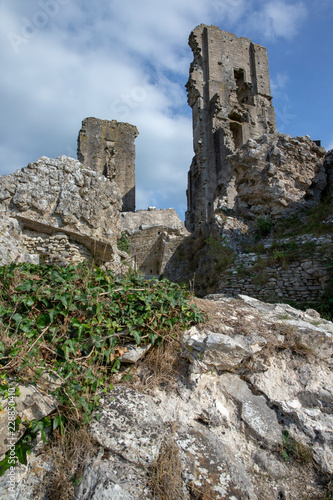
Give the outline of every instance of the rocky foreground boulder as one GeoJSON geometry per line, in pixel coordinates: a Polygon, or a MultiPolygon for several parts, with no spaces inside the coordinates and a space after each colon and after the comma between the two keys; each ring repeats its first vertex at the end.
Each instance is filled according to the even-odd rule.
{"type": "MultiPolygon", "coordinates": [[[[194,299],[198,307],[208,315],[206,321],[184,332],[178,349],[171,355],[165,352],[157,365],[158,350],[151,352],[131,370],[134,380],[120,383],[102,399],[102,418],[93,422],[89,431],[97,445],[93,453],[81,452],[85,464],[79,483],[75,487],[74,498],[78,500],[125,499],[249,499],[254,500],[326,498],[333,472],[333,323],[323,320],[314,309],[303,312],[282,304],[267,304],[246,296],[227,298],[222,295],[213,295],[205,299],[194,299]]],[[[18,483],[15,497],[10,496],[8,475],[0,478],[0,497],[5,498],[27,499],[49,498],[46,485],[56,466],[40,447],[29,458],[28,467],[19,466],[17,472],[18,483]]]]}
{"type": "MultiPolygon", "coordinates": [[[[42,233],[44,240],[46,234],[52,235],[60,232],[72,241],[85,246],[93,254],[97,254],[103,261],[117,260],[118,254],[116,246],[117,240],[120,236],[119,213],[121,206],[121,200],[117,185],[112,181],[92,170],[85,168],[78,160],[64,156],[54,159],[43,157],[28,166],[9,175],[0,177],[0,205],[3,216],[1,223],[0,255],[2,265],[16,259],[20,261],[29,261],[30,257],[25,256],[27,250],[21,247],[23,230],[34,231],[29,235],[37,239],[42,233]],[[16,251],[13,239],[17,241],[16,251]]],[[[34,253],[42,253],[42,248],[34,253]]]]}

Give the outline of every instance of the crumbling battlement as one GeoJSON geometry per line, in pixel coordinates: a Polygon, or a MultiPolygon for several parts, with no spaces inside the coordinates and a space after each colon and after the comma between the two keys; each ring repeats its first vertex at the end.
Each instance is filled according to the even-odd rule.
{"type": "Polygon", "coordinates": [[[122,200],[122,211],[135,211],[135,148],[134,141],[138,135],[138,131],[135,126],[127,123],[99,119],[91,117],[83,120],[81,129],[78,136],[78,159],[85,167],[93,170],[113,181],[117,184],[122,200]]]}
{"type": "Polygon", "coordinates": [[[195,156],[192,162],[188,176],[188,188],[187,192],[188,206],[185,223],[188,230],[192,231],[202,223],[208,221],[213,212],[217,195],[224,196],[226,208],[232,208],[236,194],[232,179],[232,170],[226,156],[233,153],[250,138],[255,139],[266,133],[276,133],[276,126],[274,109],[271,103],[271,94],[267,52],[265,48],[245,38],[239,38],[214,26],[207,26],[202,24],[194,29],[190,35],[189,42],[194,58],[190,68],[190,76],[186,86],[188,93],[188,102],[192,109],[193,121],[193,140],[195,156]]]}

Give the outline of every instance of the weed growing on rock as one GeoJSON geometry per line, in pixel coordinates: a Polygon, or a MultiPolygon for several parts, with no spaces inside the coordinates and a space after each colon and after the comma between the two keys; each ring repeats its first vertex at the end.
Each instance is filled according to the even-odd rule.
{"type": "Polygon", "coordinates": [[[182,487],[183,483],[182,476],[182,464],[180,451],[173,438],[171,436],[168,441],[162,447],[159,455],[152,465],[151,469],[150,484],[154,497],[167,500],[182,500],[184,497],[184,493],[182,487]]]}
{"type": "Polygon", "coordinates": [[[117,248],[120,250],[125,252],[130,255],[130,243],[125,232],[122,232],[120,237],[117,242],[117,248]]]}
{"type": "Polygon", "coordinates": [[[260,216],[256,219],[254,228],[255,232],[255,236],[256,240],[258,240],[269,235],[273,227],[273,221],[269,216],[265,215],[266,216],[260,216]]]}
{"type": "Polygon", "coordinates": [[[310,449],[302,443],[297,441],[292,438],[286,429],[282,434],[282,447],[281,451],[283,459],[288,462],[291,461],[296,461],[302,464],[308,464],[312,462],[313,457],[310,449]]]}

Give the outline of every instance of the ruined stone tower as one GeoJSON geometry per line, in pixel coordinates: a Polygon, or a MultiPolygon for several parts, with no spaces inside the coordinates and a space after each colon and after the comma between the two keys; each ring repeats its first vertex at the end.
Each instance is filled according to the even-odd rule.
{"type": "Polygon", "coordinates": [[[135,148],[134,141],[138,134],[137,128],[131,124],[118,122],[115,120],[110,121],[98,119],[92,117],[83,119],[82,126],[78,138],[78,160],[86,167],[92,169],[117,183],[122,199],[122,212],[135,212],[135,148]]]}
{"type": "Polygon", "coordinates": [[[216,208],[233,209],[236,194],[233,184],[232,169],[226,157],[238,149],[250,138],[257,138],[266,133],[276,133],[276,126],[274,109],[271,103],[271,95],[267,53],[265,48],[245,38],[239,38],[214,26],[200,25],[193,30],[188,39],[194,58],[190,68],[190,76],[187,84],[188,102],[192,109],[193,123],[193,139],[195,155],[188,174],[187,209],[185,224],[188,230],[192,231],[210,218],[216,208]]]}

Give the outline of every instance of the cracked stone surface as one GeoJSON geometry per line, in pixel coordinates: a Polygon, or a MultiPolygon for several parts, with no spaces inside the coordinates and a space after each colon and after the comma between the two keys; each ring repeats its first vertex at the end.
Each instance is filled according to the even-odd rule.
{"type": "Polygon", "coordinates": [[[151,464],[158,455],[163,437],[163,423],[157,412],[155,403],[148,397],[130,388],[120,386],[115,388],[110,396],[106,397],[103,403],[102,417],[99,421],[95,421],[92,426],[92,434],[101,445],[134,463],[141,464],[151,464]]]}
{"type": "MultiPolygon", "coordinates": [[[[175,373],[167,389],[164,383],[146,389],[140,378],[140,365],[133,367],[133,386],[118,385],[104,399],[101,419],[92,423],[91,432],[99,444],[98,450],[84,468],[81,483],[75,487],[75,500],[103,500],[107,498],[138,499],[154,499],[150,488],[152,464],[159,464],[165,440],[171,439],[179,451],[181,462],[182,499],[213,498],[219,500],[270,500],[284,497],[289,500],[299,500],[299,491],[303,492],[306,498],[313,498],[324,492],[319,483],[318,469],[322,470],[324,475],[332,473],[333,444],[332,440],[333,388],[330,350],[332,343],[332,323],[326,322],[318,326],[312,324],[313,311],[301,312],[287,306],[288,318],[281,320],[282,305],[265,304],[245,296],[237,299],[227,298],[220,295],[205,299],[195,299],[196,305],[209,316],[205,322],[183,333],[188,346],[193,345],[202,353],[202,359],[191,363],[187,372],[175,373]],[[287,463],[282,457],[282,431],[288,431],[291,438],[300,442],[311,451],[316,465],[305,465],[292,460],[287,463]],[[211,362],[214,352],[220,367],[221,356],[230,355],[230,345],[241,353],[237,362],[226,370],[214,370],[205,361],[206,338],[210,335],[224,339],[211,350],[211,362]],[[300,349],[299,341],[303,338],[317,344],[323,339],[325,349],[300,349]],[[260,338],[260,349],[251,347],[255,338],[260,338]]],[[[36,462],[36,456],[32,455],[25,470],[19,468],[17,477],[19,495],[16,500],[44,498],[32,495],[36,484],[52,472],[52,463],[36,462]]],[[[9,491],[6,475],[0,481],[0,496],[9,491]]],[[[173,464],[170,454],[170,469],[173,464]]]]}

